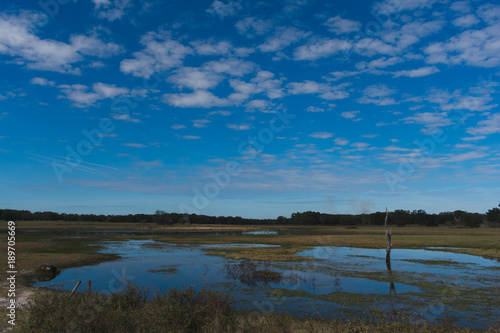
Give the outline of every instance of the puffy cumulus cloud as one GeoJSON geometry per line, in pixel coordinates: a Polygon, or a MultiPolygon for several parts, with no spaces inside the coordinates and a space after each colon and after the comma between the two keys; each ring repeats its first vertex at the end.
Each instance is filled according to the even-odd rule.
{"type": "MultiPolygon", "coordinates": [[[[383,57],[367,62],[363,61],[356,64],[355,67],[359,70],[360,70],[373,73],[378,73],[378,69],[389,67],[399,63],[401,63],[405,61],[400,57],[383,57]]],[[[351,75],[354,75],[358,73],[359,72],[353,72],[356,73],[351,75]]],[[[349,75],[345,75],[343,76],[347,76],[349,75]]]]}
{"type": "Polygon", "coordinates": [[[497,5],[489,3],[490,4],[486,4],[479,7],[477,13],[481,18],[483,21],[491,25],[495,24],[500,23],[500,5],[497,4],[497,5]]]}
{"type": "Polygon", "coordinates": [[[99,100],[108,99],[112,99],[118,96],[130,94],[129,88],[119,87],[111,84],[99,83],[95,83],[90,90],[88,86],[79,84],[67,85],[59,85],[58,87],[63,94],[58,97],[61,98],[65,98],[72,102],[74,106],[82,108],[92,105],[99,100]]]}
{"type": "Polygon", "coordinates": [[[471,8],[469,1],[456,1],[452,3],[451,2],[450,9],[453,9],[451,10],[459,12],[464,13],[470,13],[472,9],[471,8]]]}
{"type": "Polygon", "coordinates": [[[279,27],[273,35],[267,38],[265,42],[257,47],[263,52],[275,52],[279,51],[292,44],[297,42],[302,39],[308,37],[312,32],[308,32],[302,31],[294,27],[279,27]]]}
{"type": "Polygon", "coordinates": [[[500,134],[500,113],[496,113],[489,116],[486,120],[482,120],[477,123],[476,127],[471,127],[467,129],[467,133],[477,136],[484,136],[494,134],[500,134]]]}
{"type": "Polygon", "coordinates": [[[426,8],[431,8],[434,3],[438,2],[438,0],[383,0],[375,3],[374,7],[374,11],[378,13],[388,15],[386,14],[401,13],[399,12],[418,10],[426,8]]]}
{"type": "Polygon", "coordinates": [[[193,47],[197,54],[205,56],[220,55],[229,55],[233,48],[232,44],[228,41],[222,41],[208,40],[202,41],[204,40],[197,40],[199,41],[194,41],[189,44],[193,47]]]}
{"type": "Polygon", "coordinates": [[[225,74],[237,77],[241,77],[254,71],[256,67],[256,64],[252,62],[233,58],[225,58],[216,61],[212,61],[206,62],[203,66],[206,70],[210,70],[216,73],[225,74]]]}
{"type": "Polygon", "coordinates": [[[454,123],[448,117],[446,112],[417,112],[412,116],[403,118],[403,122],[407,124],[411,124],[413,123],[422,125],[425,127],[420,131],[423,133],[429,135],[436,133],[439,127],[445,127],[450,126],[454,123]]]}
{"type": "Polygon", "coordinates": [[[237,22],[235,26],[239,34],[245,35],[248,38],[253,38],[258,35],[263,35],[268,33],[272,29],[273,25],[273,20],[264,20],[258,19],[254,17],[248,17],[244,19],[237,22]]]}
{"type": "Polygon", "coordinates": [[[327,139],[332,138],[334,134],[330,132],[315,132],[311,134],[310,133],[309,137],[321,139],[327,139]]]}
{"type": "Polygon", "coordinates": [[[351,33],[352,32],[358,31],[361,29],[362,25],[360,22],[347,19],[344,19],[337,15],[337,16],[329,18],[324,24],[330,31],[338,35],[351,33]]]}
{"type": "Polygon", "coordinates": [[[376,85],[371,85],[367,87],[363,90],[363,96],[357,100],[358,103],[365,104],[374,104],[379,106],[392,105],[397,103],[391,95],[395,94],[396,90],[388,87],[383,84],[374,84],[376,85]]]}
{"type": "Polygon", "coordinates": [[[393,73],[394,77],[399,77],[403,76],[413,78],[418,77],[422,77],[431,75],[435,73],[440,72],[440,70],[434,66],[428,66],[420,68],[409,70],[402,70],[394,72],[393,73]]]}
{"type": "Polygon", "coordinates": [[[419,42],[423,38],[436,33],[440,31],[445,24],[445,21],[441,20],[435,20],[426,22],[421,19],[406,23],[402,26],[396,25],[391,29],[384,29],[381,33],[381,38],[386,42],[396,45],[399,50],[404,49],[419,42]]]}
{"type": "Polygon", "coordinates": [[[314,106],[310,106],[305,110],[308,112],[312,112],[314,113],[319,112],[323,112],[326,111],[322,108],[319,108],[314,106]]]}
{"type": "Polygon", "coordinates": [[[157,72],[166,71],[173,68],[181,66],[185,57],[193,52],[192,48],[184,45],[172,39],[169,33],[161,32],[162,33],[150,32],[141,37],[141,44],[145,46],[143,50],[133,53],[134,58],[121,60],[120,67],[121,72],[138,77],[149,78],[153,73],[157,72]]]}
{"type": "Polygon", "coordinates": [[[205,90],[210,89],[215,87],[225,78],[221,75],[212,71],[202,69],[198,68],[188,67],[183,67],[177,70],[176,70],[174,74],[168,77],[167,81],[175,84],[179,87],[182,88],[186,87],[193,90],[205,90]]]}
{"type": "Polygon", "coordinates": [[[211,121],[207,119],[196,119],[198,120],[193,120],[193,127],[200,128],[206,127],[207,125],[207,124],[211,123],[211,121]]]}
{"type": "Polygon", "coordinates": [[[241,1],[237,0],[236,1],[232,0],[230,0],[226,3],[223,3],[225,2],[219,0],[215,0],[207,10],[207,12],[213,15],[217,15],[218,17],[222,19],[226,17],[234,16],[239,13],[242,9],[241,1]]]}
{"type": "Polygon", "coordinates": [[[268,71],[259,71],[255,77],[248,82],[237,79],[230,80],[230,86],[236,91],[230,95],[229,99],[236,101],[242,101],[247,100],[251,96],[262,93],[266,94],[268,98],[273,99],[283,97],[285,94],[281,87],[283,79],[274,79],[274,74],[268,71]]]}
{"type": "Polygon", "coordinates": [[[85,60],[85,56],[104,58],[112,56],[122,52],[122,48],[113,42],[107,43],[101,40],[97,36],[71,35],[69,43],[48,39],[42,39],[36,35],[38,28],[42,27],[47,19],[46,15],[30,11],[21,11],[16,15],[12,14],[0,13],[0,53],[8,55],[14,58],[16,63],[22,64],[31,69],[77,74],[81,73],[80,68],[75,68],[74,64],[85,60]]]}
{"type": "Polygon", "coordinates": [[[429,64],[437,64],[442,63],[448,65],[465,65],[477,67],[495,67],[500,65],[500,24],[496,24],[487,27],[481,30],[468,30],[450,38],[445,42],[436,42],[429,45],[423,50],[426,55],[426,62],[429,64]]]}
{"type": "Polygon", "coordinates": [[[480,21],[475,15],[471,14],[467,15],[465,15],[452,20],[452,24],[457,27],[462,28],[468,28],[475,25],[479,23],[480,21]]]}
{"type": "Polygon", "coordinates": [[[350,119],[354,121],[359,121],[362,119],[357,117],[360,112],[361,111],[345,111],[340,114],[342,118],[350,119]]]}
{"type": "Polygon", "coordinates": [[[112,21],[122,18],[125,14],[126,9],[133,7],[129,0],[91,0],[94,4],[94,10],[98,18],[106,19],[111,22],[112,21]]]}
{"type": "Polygon", "coordinates": [[[425,98],[428,102],[439,104],[440,109],[444,111],[455,110],[485,111],[487,111],[498,106],[498,104],[489,104],[494,100],[490,93],[489,86],[487,86],[482,90],[478,87],[470,87],[470,94],[463,95],[460,90],[456,90],[451,93],[448,90],[436,89],[431,90],[425,98]]]}
{"type": "Polygon", "coordinates": [[[295,49],[293,55],[295,60],[309,60],[313,61],[318,59],[332,56],[342,52],[346,53],[350,51],[352,47],[352,42],[345,40],[336,38],[332,39],[324,38],[323,39],[312,41],[295,49]]]}
{"type": "Polygon", "coordinates": [[[224,98],[220,98],[216,96],[212,93],[207,91],[201,90],[197,90],[192,93],[168,94],[164,94],[162,97],[163,102],[176,107],[187,108],[195,107],[198,108],[210,108],[216,106],[228,106],[232,104],[232,102],[224,98]]]}
{"type": "Polygon", "coordinates": [[[383,55],[396,55],[401,51],[395,46],[385,42],[379,39],[371,38],[364,38],[361,39],[353,45],[353,51],[361,55],[370,57],[378,54],[383,55]]]}
{"type": "Polygon", "coordinates": [[[267,100],[259,99],[255,99],[250,101],[245,104],[246,112],[252,112],[259,111],[265,113],[273,113],[275,112],[274,108],[275,104],[267,100]]]}
{"type": "Polygon", "coordinates": [[[345,146],[349,144],[349,140],[348,140],[344,138],[335,138],[334,140],[335,144],[341,146],[345,146]]]}
{"type": "Polygon", "coordinates": [[[319,94],[318,98],[319,97],[326,100],[343,99],[349,97],[349,93],[345,89],[348,84],[343,84],[335,86],[332,86],[328,84],[319,83],[314,81],[306,80],[302,82],[292,82],[287,85],[288,90],[288,94],[292,95],[311,94],[319,94]]]}
{"type": "Polygon", "coordinates": [[[37,77],[35,77],[31,79],[30,82],[32,84],[43,86],[55,86],[55,82],[54,81],[50,81],[45,78],[37,77]]]}

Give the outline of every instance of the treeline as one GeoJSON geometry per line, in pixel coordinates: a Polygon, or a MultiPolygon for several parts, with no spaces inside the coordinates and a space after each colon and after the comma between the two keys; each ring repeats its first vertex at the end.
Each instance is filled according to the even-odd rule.
{"type": "MultiPolygon", "coordinates": [[[[168,213],[159,209],[153,214],[107,215],[58,213],[49,211],[39,212],[31,212],[26,210],[0,209],[0,220],[27,221],[76,221],[109,222],[155,223],[162,225],[183,224],[187,223],[198,224],[254,225],[261,224],[274,225],[384,225],[385,212],[377,212],[369,214],[352,215],[346,214],[327,214],[309,211],[293,213],[290,218],[281,216],[275,219],[255,219],[227,216],[213,216],[190,214],[168,213]]],[[[388,223],[397,226],[413,225],[432,226],[444,225],[460,227],[478,227],[484,224],[491,226],[500,226],[500,208],[493,208],[484,214],[474,213],[458,210],[451,212],[444,212],[437,214],[429,214],[422,210],[397,210],[389,212],[388,223]]]]}
{"type": "MultiPolygon", "coordinates": [[[[461,227],[479,227],[483,224],[491,226],[498,226],[500,223],[500,208],[493,208],[485,214],[475,213],[470,213],[465,211],[459,210],[452,212],[444,212],[437,214],[429,214],[422,210],[396,210],[388,214],[388,224],[398,226],[415,225],[430,226],[428,227],[443,225],[461,227]]],[[[369,214],[351,215],[329,214],[325,214],[317,212],[308,211],[300,213],[293,213],[291,218],[278,217],[278,223],[283,224],[316,225],[384,225],[385,221],[385,212],[377,212],[369,214]]]]}

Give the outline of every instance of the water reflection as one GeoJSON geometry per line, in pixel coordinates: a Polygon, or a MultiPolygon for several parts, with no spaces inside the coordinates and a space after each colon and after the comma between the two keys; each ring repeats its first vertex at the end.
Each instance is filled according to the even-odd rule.
{"type": "MultiPolygon", "coordinates": [[[[172,287],[193,286],[198,290],[205,286],[221,288],[231,293],[241,306],[252,309],[254,302],[269,302],[276,305],[276,311],[293,313],[300,315],[315,313],[323,317],[328,317],[349,311],[361,311],[366,308],[398,309],[402,306],[413,307],[416,302],[424,303],[435,294],[426,287],[446,286],[452,275],[457,285],[480,290],[488,289],[493,291],[487,297],[494,299],[498,294],[500,262],[467,255],[436,251],[399,249],[392,253],[392,263],[394,270],[388,270],[385,261],[385,249],[363,249],[336,247],[318,247],[308,250],[300,251],[298,255],[318,259],[298,262],[274,262],[270,263],[230,260],[205,254],[212,246],[221,247],[221,245],[190,245],[168,244],[151,240],[103,241],[104,252],[120,254],[122,259],[89,266],[65,269],[50,282],[39,282],[35,285],[70,290],[78,280],[92,280],[92,289],[106,293],[112,287],[116,288],[120,279],[125,278],[141,287],[163,291],[172,287]],[[353,300],[367,300],[361,306],[353,300]],[[277,289],[280,293],[279,304],[275,295],[277,289]],[[389,282],[389,297],[387,297],[387,286],[389,282]]],[[[469,302],[467,311],[449,304],[451,314],[475,316],[474,324],[477,328],[489,318],[483,314],[490,310],[488,304],[469,302]]],[[[237,244],[246,247],[267,246],[256,244],[237,244]]],[[[227,244],[233,248],[236,244],[227,244]]],[[[444,317],[446,313],[435,317],[444,317]]]]}

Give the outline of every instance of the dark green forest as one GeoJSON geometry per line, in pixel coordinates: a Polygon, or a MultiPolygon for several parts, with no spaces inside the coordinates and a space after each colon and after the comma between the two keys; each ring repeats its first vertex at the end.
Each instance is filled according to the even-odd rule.
{"type": "MultiPolygon", "coordinates": [[[[159,209],[153,214],[107,215],[58,213],[49,211],[39,212],[31,212],[27,210],[0,209],[0,220],[27,221],[75,221],[153,223],[164,225],[170,225],[179,223],[204,224],[245,225],[351,225],[384,225],[385,212],[378,212],[367,214],[352,215],[348,214],[327,214],[310,211],[293,213],[290,217],[279,216],[275,219],[256,219],[228,216],[213,216],[190,214],[168,213],[159,209]]],[[[422,210],[397,210],[390,212],[388,222],[393,225],[400,226],[412,225],[431,226],[445,225],[459,227],[500,226],[500,208],[492,208],[484,214],[474,213],[458,210],[451,212],[444,212],[437,214],[429,214],[422,210]]]]}

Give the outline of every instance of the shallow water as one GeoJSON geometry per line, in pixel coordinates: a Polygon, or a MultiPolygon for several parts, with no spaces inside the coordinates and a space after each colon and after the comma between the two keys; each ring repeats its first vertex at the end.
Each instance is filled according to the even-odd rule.
{"type": "Polygon", "coordinates": [[[282,262],[269,264],[269,269],[280,273],[285,277],[279,282],[257,282],[252,284],[229,275],[226,268],[241,262],[205,254],[213,247],[234,246],[256,247],[269,246],[262,244],[191,245],[167,244],[150,240],[104,241],[102,252],[120,254],[121,259],[92,266],[64,269],[54,280],[47,282],[38,282],[36,286],[71,290],[78,280],[82,280],[82,293],[87,280],[92,280],[92,288],[107,294],[121,290],[124,279],[150,290],[151,294],[174,287],[194,285],[197,289],[206,286],[230,292],[236,299],[238,306],[261,311],[287,312],[302,315],[324,317],[359,314],[370,309],[398,309],[415,313],[415,320],[424,317],[432,322],[451,315],[462,317],[460,324],[475,327],[490,326],[494,313],[499,310],[491,307],[491,303],[483,302],[493,296],[493,304],[498,304],[498,293],[500,265],[498,261],[462,254],[431,250],[394,249],[392,253],[392,271],[388,273],[385,262],[385,249],[366,249],[339,247],[317,247],[309,250],[299,251],[299,255],[318,259],[292,263],[282,262]],[[482,290],[489,289],[490,293],[471,305],[470,292],[473,289],[482,290]],[[433,308],[430,312],[428,304],[435,300],[447,302],[444,310],[438,311],[433,308]],[[443,295],[442,288],[447,288],[454,298],[450,299],[448,294],[443,295]],[[458,305],[466,301],[468,305],[465,309],[458,305]]]}

